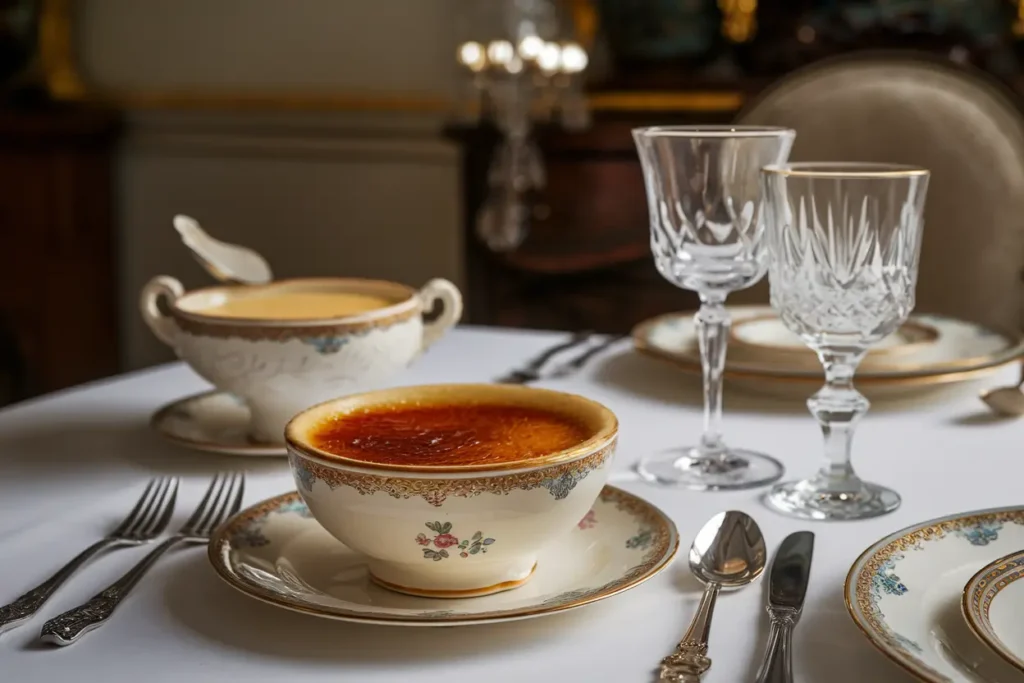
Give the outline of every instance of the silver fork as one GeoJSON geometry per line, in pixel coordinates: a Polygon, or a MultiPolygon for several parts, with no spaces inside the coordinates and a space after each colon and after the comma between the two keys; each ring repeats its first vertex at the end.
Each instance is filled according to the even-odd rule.
{"type": "Polygon", "coordinates": [[[0,633],[12,629],[32,617],[55,592],[64,583],[80,568],[100,553],[110,549],[142,545],[155,539],[166,529],[175,505],[178,485],[178,478],[157,477],[151,480],[131,511],[115,530],[80,553],[48,579],[7,605],[0,607],[0,633]]]}
{"type": "Polygon", "coordinates": [[[521,368],[511,370],[508,374],[495,381],[499,383],[512,384],[524,384],[541,379],[540,371],[547,362],[556,355],[560,353],[576,347],[586,342],[595,334],[591,331],[582,331],[574,333],[568,340],[551,347],[543,351],[521,368]]]}
{"type": "Polygon", "coordinates": [[[244,493],[244,474],[239,473],[225,474],[221,473],[214,478],[204,496],[192,515],[179,531],[160,544],[122,577],[84,604],[67,611],[45,623],[41,632],[41,640],[63,646],[72,644],[85,634],[102,625],[157,559],[167,551],[180,544],[207,544],[215,527],[240,509],[244,493]]]}

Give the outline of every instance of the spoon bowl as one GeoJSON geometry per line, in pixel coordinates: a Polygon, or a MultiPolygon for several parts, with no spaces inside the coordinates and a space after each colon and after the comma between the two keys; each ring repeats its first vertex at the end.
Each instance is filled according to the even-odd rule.
{"type": "Polygon", "coordinates": [[[1024,392],[1020,391],[1024,383],[1024,372],[1020,381],[1016,386],[1006,386],[988,390],[981,393],[980,398],[991,410],[1000,415],[1011,417],[1024,416],[1024,392]]]}
{"type": "Polygon", "coordinates": [[[986,391],[981,394],[981,399],[997,414],[1010,417],[1024,415],[1024,395],[1019,387],[1002,387],[986,391]]]}
{"type": "Polygon", "coordinates": [[[704,584],[716,583],[723,589],[737,589],[754,581],[765,570],[767,553],[764,538],[756,522],[750,516],[738,511],[729,511],[716,514],[700,530],[692,543],[689,554],[690,571],[704,584]]]}
{"type": "Polygon", "coordinates": [[[249,248],[220,241],[206,233],[195,219],[185,215],[176,215],[173,220],[174,227],[181,237],[182,241],[208,273],[221,282],[232,284],[266,284],[272,280],[272,273],[269,265],[261,255],[249,248]]]}

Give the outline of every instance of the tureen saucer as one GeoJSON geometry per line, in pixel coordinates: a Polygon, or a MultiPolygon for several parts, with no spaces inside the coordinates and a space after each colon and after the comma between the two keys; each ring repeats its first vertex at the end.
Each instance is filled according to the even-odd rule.
{"type": "Polygon", "coordinates": [[[975,574],[964,589],[962,607],[967,622],[976,635],[1017,669],[1024,672],[1024,624],[1021,620],[1021,615],[1024,611],[1024,581],[1017,581],[1024,578],[1024,551],[1018,551],[988,565],[975,574]]]}
{"type": "MultiPolygon", "coordinates": [[[[563,540],[541,551],[532,580],[515,590],[475,598],[440,599],[416,597],[393,592],[370,582],[365,559],[332,537],[312,518],[297,492],[277,496],[240,512],[216,531],[209,545],[209,557],[217,573],[231,586],[255,598],[285,608],[317,616],[349,621],[408,626],[448,626],[516,620],[547,615],[572,609],[621,593],[646,581],[666,568],[678,550],[678,534],[675,525],[662,511],[642,499],[611,486],[605,486],[591,511],[563,540]]],[[[439,561],[473,560],[452,555],[439,561]]]]}
{"type": "Polygon", "coordinates": [[[253,456],[283,456],[287,453],[284,444],[266,444],[252,441],[248,434],[250,410],[239,398],[226,392],[211,391],[187,397],[164,406],[152,416],[151,425],[160,435],[172,442],[195,450],[226,454],[253,456]]]}
{"type": "Polygon", "coordinates": [[[992,562],[1024,547],[1024,507],[1012,507],[952,515],[906,528],[882,539],[866,550],[851,568],[846,581],[845,598],[850,615],[874,646],[909,672],[930,683],[975,683],[979,680],[1002,681],[1022,680],[1021,674],[977,639],[968,626],[961,609],[964,586],[977,571],[992,562]]]}

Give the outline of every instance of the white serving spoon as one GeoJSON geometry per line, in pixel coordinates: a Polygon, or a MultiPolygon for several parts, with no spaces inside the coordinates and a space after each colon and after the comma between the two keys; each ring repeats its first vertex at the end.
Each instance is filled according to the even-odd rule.
{"type": "Polygon", "coordinates": [[[266,284],[272,280],[272,274],[269,264],[261,255],[249,248],[220,241],[207,234],[195,219],[181,214],[174,216],[173,224],[185,245],[204,268],[215,278],[221,282],[243,284],[266,284]]]}

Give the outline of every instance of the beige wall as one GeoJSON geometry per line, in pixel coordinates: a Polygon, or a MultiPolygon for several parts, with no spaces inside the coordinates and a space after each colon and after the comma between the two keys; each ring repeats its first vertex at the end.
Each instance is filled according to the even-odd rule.
{"type": "MultiPolygon", "coordinates": [[[[170,221],[175,212],[193,215],[214,235],[251,246],[265,254],[278,276],[325,274],[380,277],[418,284],[435,275],[462,281],[458,150],[439,135],[444,116],[425,113],[305,113],[166,111],[135,111],[129,115],[129,131],[117,159],[124,366],[132,369],[172,358],[140,323],[135,300],[142,284],[154,274],[172,274],[191,287],[210,282],[177,241],[170,221]]],[[[450,62],[454,49],[454,0],[144,0],[86,0],[79,5],[76,34],[82,71],[98,87],[146,91],[298,93],[374,93],[381,96],[418,98],[449,95],[458,77],[450,62]]]]}

